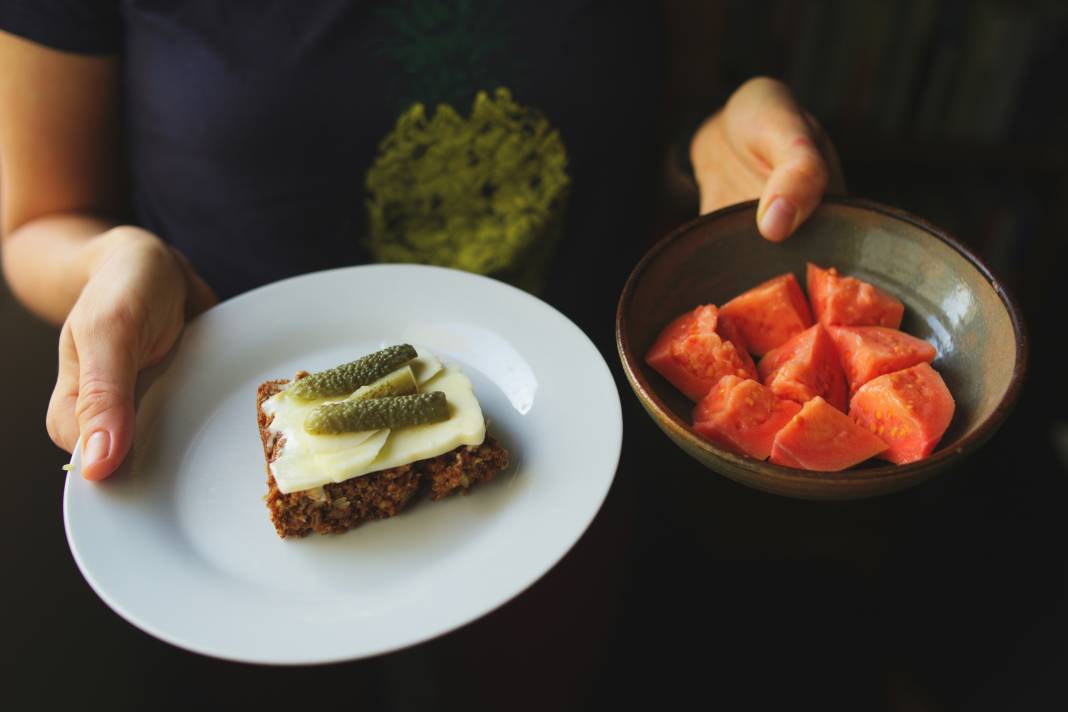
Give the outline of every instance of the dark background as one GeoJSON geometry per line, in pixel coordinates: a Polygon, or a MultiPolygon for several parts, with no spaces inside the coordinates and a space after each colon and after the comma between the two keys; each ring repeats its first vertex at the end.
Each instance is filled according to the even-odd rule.
{"type": "MultiPolygon", "coordinates": [[[[695,465],[654,428],[620,378],[626,436],[620,470],[608,501],[588,533],[549,575],[505,607],[453,634],[401,653],[345,665],[283,670],[222,663],[171,648],[128,625],[96,598],[75,568],[60,522],[64,455],[50,444],[42,426],[55,368],[55,331],[26,315],[4,291],[0,297],[0,365],[8,392],[0,432],[9,460],[3,514],[3,687],[13,699],[126,709],[199,704],[305,704],[386,709],[583,707],[688,703],[729,709],[766,707],[770,702],[860,710],[1067,709],[1068,571],[1068,420],[1060,406],[1068,390],[1058,348],[1066,301],[1056,281],[1068,226],[1066,6],[1062,3],[937,0],[893,2],[676,2],[667,3],[666,26],[675,41],[662,144],[682,117],[757,73],[784,78],[827,128],[839,149],[850,193],[904,208],[948,229],[976,251],[1011,288],[1022,304],[1031,339],[1030,373],[1016,411],[996,437],[954,472],[906,493],[853,503],[806,503],[750,491],[695,465]]],[[[664,210],[642,240],[651,240],[684,217],[664,210]]]]}

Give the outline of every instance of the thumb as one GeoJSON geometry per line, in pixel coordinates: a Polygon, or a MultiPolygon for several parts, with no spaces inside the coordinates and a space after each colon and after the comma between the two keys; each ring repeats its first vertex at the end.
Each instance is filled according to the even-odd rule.
{"type": "Polygon", "coordinates": [[[777,242],[786,238],[815,210],[829,184],[829,167],[817,144],[817,138],[811,126],[798,111],[784,108],[781,115],[772,120],[765,136],[764,154],[772,169],[762,192],[757,213],[758,229],[765,238],[777,242]]]}
{"type": "Polygon", "coordinates": [[[114,472],[125,458],[132,442],[134,423],[134,387],[137,373],[136,360],[126,340],[112,338],[112,334],[97,334],[94,338],[78,340],[77,344],[80,368],[78,394],[75,408],[82,450],[82,474],[88,480],[102,480],[114,472]]]}

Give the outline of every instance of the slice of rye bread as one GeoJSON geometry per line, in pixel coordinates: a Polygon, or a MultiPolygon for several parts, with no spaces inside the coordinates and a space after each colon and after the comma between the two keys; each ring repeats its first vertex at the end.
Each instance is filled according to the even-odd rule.
{"type": "MultiPolygon", "coordinates": [[[[466,495],[474,485],[489,481],[508,465],[509,453],[488,435],[480,446],[460,446],[439,456],[353,478],[339,483],[328,483],[319,489],[286,494],[279,491],[269,464],[280,456],[285,444],[285,437],[274,437],[268,428],[274,417],[263,412],[262,404],[289,384],[289,380],[271,380],[263,383],[258,387],[256,401],[259,430],[266,463],[268,492],[265,499],[273,523],[280,537],[303,536],[313,532],[322,534],[343,532],[370,520],[392,517],[402,511],[426,483],[430,499],[437,500],[457,492],[466,495]]],[[[297,378],[303,378],[308,372],[299,372],[297,378]]]]}

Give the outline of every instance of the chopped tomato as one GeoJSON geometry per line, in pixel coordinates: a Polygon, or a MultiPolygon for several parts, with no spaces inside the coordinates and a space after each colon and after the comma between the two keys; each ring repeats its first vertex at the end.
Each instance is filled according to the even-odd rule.
{"type": "Polygon", "coordinates": [[[955,404],[940,376],[929,365],[938,355],[933,345],[898,330],[905,309],[900,301],[869,283],[808,262],[806,273],[812,312],[793,274],[782,274],[739,295],[719,308],[708,303],[678,317],[664,328],[647,354],[645,361],[694,402],[693,421],[695,432],[733,452],[798,468],[833,471],[849,468],[875,455],[898,464],[920,460],[931,453],[952,420],[955,404]],[[750,354],[760,356],[759,368],[750,354]]]}
{"type": "Polygon", "coordinates": [[[794,275],[787,273],[767,281],[739,295],[722,306],[720,312],[724,319],[730,319],[742,334],[753,354],[760,356],[784,343],[792,337],[811,326],[813,322],[808,305],[794,275]]]}
{"type": "Polygon", "coordinates": [[[873,433],[887,443],[888,448],[880,457],[896,464],[913,462],[929,456],[950,424],[955,410],[955,403],[941,376],[928,363],[921,363],[910,368],[877,377],[863,385],[852,398],[850,405],[850,415],[857,424],[873,433]]]}
{"type": "Polygon", "coordinates": [[[887,449],[887,445],[868,430],[859,426],[845,414],[832,406],[819,396],[808,401],[796,415],[775,436],[771,453],[771,461],[785,466],[820,471],[838,471],[849,468],[881,453],[887,449]]]}
{"type": "Polygon", "coordinates": [[[755,380],[728,375],[723,377],[697,405],[694,410],[694,429],[709,440],[729,450],[764,461],[769,456],[776,433],[801,409],[800,405],[792,401],[781,399],[755,380]]]}
{"type": "Polygon", "coordinates": [[[834,342],[821,324],[817,323],[766,354],[759,362],[759,373],[764,384],[776,395],[802,404],[817,396],[822,397],[833,406],[844,412],[847,406],[847,389],[845,377],[834,342]]]}
{"type": "Polygon", "coordinates": [[[719,312],[713,304],[700,306],[672,321],[660,334],[646,356],[646,362],[693,401],[699,401],[724,375],[734,375],[744,378],[756,378],[756,370],[747,354],[719,331],[719,312]]]}
{"type": "Polygon", "coordinates": [[[720,313],[716,329],[717,333],[723,338],[734,344],[736,351],[743,363],[744,368],[756,379],[757,368],[755,363],[749,352],[749,348],[744,336],[740,330],[729,318],[725,317],[720,313]]]}
{"type": "Polygon", "coordinates": [[[895,329],[871,326],[861,327],[843,327],[831,326],[826,328],[837,345],[842,365],[850,385],[851,393],[855,393],[863,384],[879,376],[907,368],[922,362],[931,362],[937,355],[935,348],[926,342],[895,329]]]}
{"type": "Polygon", "coordinates": [[[900,301],[871,284],[853,277],[841,277],[833,266],[826,270],[808,262],[806,278],[807,287],[815,319],[826,325],[859,326],[871,325],[899,329],[905,307],[900,301]]]}

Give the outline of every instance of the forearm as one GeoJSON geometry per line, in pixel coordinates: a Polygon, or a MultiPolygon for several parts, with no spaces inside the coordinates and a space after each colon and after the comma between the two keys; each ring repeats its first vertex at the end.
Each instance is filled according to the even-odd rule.
{"type": "Polygon", "coordinates": [[[35,219],[19,227],[4,237],[0,254],[3,264],[3,273],[12,292],[29,310],[46,320],[58,325],[63,322],[95,269],[116,246],[135,240],[155,240],[151,234],[134,227],[117,227],[114,222],[84,214],[56,214],[35,219]]]}

